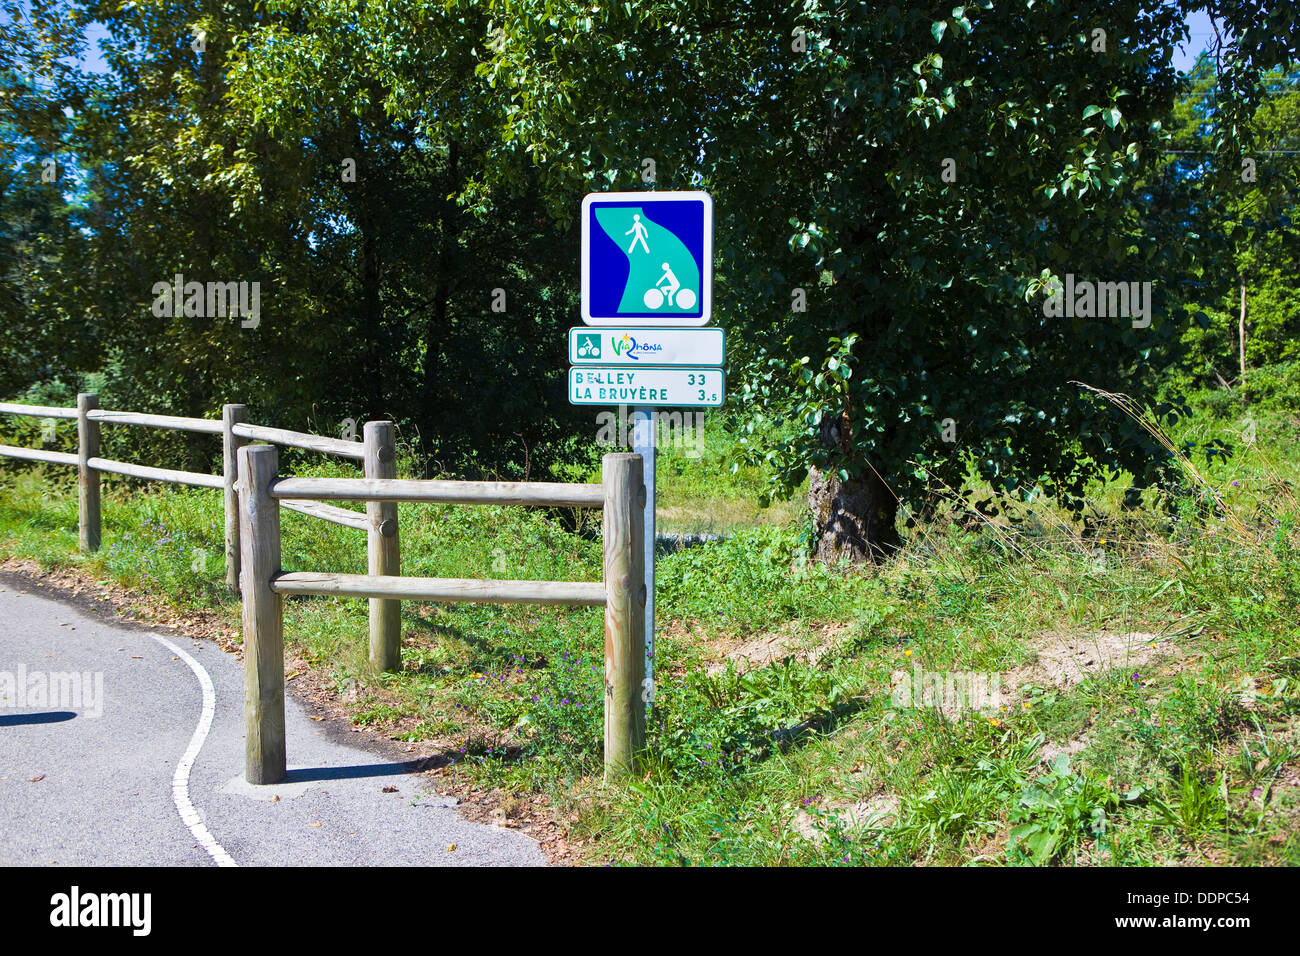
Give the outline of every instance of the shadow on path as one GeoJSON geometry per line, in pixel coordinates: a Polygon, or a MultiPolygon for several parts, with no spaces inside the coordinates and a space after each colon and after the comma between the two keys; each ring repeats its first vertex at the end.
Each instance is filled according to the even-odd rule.
{"type": "Polygon", "coordinates": [[[65,711],[48,712],[28,714],[0,715],[0,727],[34,724],[45,724],[62,722],[74,719],[78,716],[75,712],[65,711]]]}
{"type": "Polygon", "coordinates": [[[389,763],[332,767],[288,769],[284,783],[297,783],[314,781],[348,779],[382,776],[388,776],[401,773],[417,773],[426,767],[427,760],[423,759],[398,763],[389,763]]]}

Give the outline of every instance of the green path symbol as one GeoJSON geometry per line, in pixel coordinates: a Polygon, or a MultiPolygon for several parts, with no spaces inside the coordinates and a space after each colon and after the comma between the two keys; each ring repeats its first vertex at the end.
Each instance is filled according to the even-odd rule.
{"type": "Polygon", "coordinates": [[[598,207],[594,213],[602,230],[618,246],[629,263],[629,275],[618,309],[619,313],[639,313],[659,311],[666,313],[693,312],[698,306],[700,287],[699,266],[686,247],[674,233],[647,218],[641,207],[598,207]]]}

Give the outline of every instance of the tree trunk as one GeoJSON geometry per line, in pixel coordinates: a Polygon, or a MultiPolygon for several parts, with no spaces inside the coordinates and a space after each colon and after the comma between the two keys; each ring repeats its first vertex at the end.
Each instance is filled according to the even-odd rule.
{"type": "Polygon", "coordinates": [[[1246,328],[1247,306],[1247,292],[1244,274],[1240,280],[1240,307],[1239,330],[1240,381],[1244,388],[1246,373],[1246,328]]]}
{"type": "Polygon", "coordinates": [[[835,472],[822,472],[813,467],[810,471],[809,504],[814,516],[814,560],[833,565],[844,557],[856,564],[871,560],[878,563],[899,549],[902,543],[895,527],[898,502],[875,471],[869,471],[866,477],[843,482],[835,472]]]}

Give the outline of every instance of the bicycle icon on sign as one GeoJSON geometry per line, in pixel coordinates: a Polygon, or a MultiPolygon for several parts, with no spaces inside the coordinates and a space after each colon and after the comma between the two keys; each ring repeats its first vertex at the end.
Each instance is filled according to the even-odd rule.
{"type": "Polygon", "coordinates": [[[644,292],[643,301],[648,309],[657,310],[666,302],[673,304],[683,310],[691,310],[697,301],[696,293],[691,289],[683,288],[667,262],[661,265],[665,272],[656,285],[644,292]]]}

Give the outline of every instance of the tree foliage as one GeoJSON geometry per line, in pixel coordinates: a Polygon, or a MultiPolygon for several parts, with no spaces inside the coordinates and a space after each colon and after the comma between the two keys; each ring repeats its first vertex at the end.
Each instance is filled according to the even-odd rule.
{"type": "Polygon", "coordinates": [[[1002,492],[1039,490],[1076,503],[1089,478],[1126,468],[1143,484],[1158,480],[1165,460],[1143,430],[1078,383],[1152,399],[1165,367],[1205,343],[1188,339],[1188,323],[1221,295],[1224,275],[1245,271],[1261,291],[1256,348],[1291,349],[1295,316],[1278,247],[1294,240],[1258,225],[1294,205],[1294,191],[1275,166],[1245,193],[1227,176],[1256,144],[1294,139],[1295,104],[1269,93],[1299,47],[1293,6],[1242,0],[1213,7],[1228,30],[1213,75],[1191,78],[1218,90],[1215,109],[1191,108],[1170,59],[1192,0],[985,0],[965,5],[686,0],[560,6],[548,0],[224,0],[82,0],[72,8],[47,0],[32,9],[71,28],[26,27],[0,64],[9,163],[27,172],[6,182],[0,384],[11,393],[48,378],[101,371],[109,403],[210,415],[222,401],[247,401],[258,420],[335,432],[343,418],[396,417],[432,459],[452,468],[531,468],[556,459],[581,418],[564,402],[562,330],[576,319],[576,210],[588,190],[707,188],[716,207],[716,320],[729,330],[733,404],[745,413],[750,456],[771,466],[775,492],[790,492],[813,468],[836,488],[875,483],[914,503],[939,483],[960,484],[970,468],[1002,492]],[[187,280],[260,282],[261,324],[153,314],[152,287],[180,272],[187,280]],[[1044,297],[1070,274],[1083,281],[1152,284],[1151,317],[1049,315],[1044,297]],[[76,74],[60,67],[87,21],[105,26],[107,75],[76,74]],[[78,187],[47,190],[31,178],[31,157],[42,149],[74,151],[78,187]],[[1167,152],[1189,141],[1209,156],[1202,175],[1167,152]],[[21,93],[18,64],[36,62],[47,78],[35,93],[21,93]]]}

